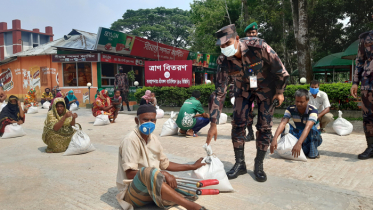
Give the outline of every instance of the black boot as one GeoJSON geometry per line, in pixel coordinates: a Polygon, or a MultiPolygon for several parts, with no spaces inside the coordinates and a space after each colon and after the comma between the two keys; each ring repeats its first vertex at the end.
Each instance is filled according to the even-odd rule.
{"type": "Polygon", "coordinates": [[[246,174],[247,172],[245,160],[244,155],[244,148],[234,148],[235,156],[235,162],[236,162],[232,169],[228,172],[227,171],[227,175],[228,179],[234,179],[236,178],[240,175],[246,174]]]}
{"type": "Polygon", "coordinates": [[[131,111],[129,107],[129,104],[127,102],[127,110],[130,111],[131,111]]]}
{"type": "Polygon", "coordinates": [[[254,174],[258,182],[265,182],[267,179],[267,177],[263,169],[263,161],[265,157],[266,153],[266,151],[264,151],[257,149],[257,152],[255,160],[254,169],[254,174]]]}
{"type": "Polygon", "coordinates": [[[367,148],[363,153],[358,155],[358,159],[364,160],[373,157],[373,137],[368,137],[366,138],[367,144],[367,148]]]}
{"type": "Polygon", "coordinates": [[[248,127],[247,127],[249,132],[245,139],[246,143],[247,142],[254,140],[255,140],[254,133],[253,135],[252,125],[248,125],[248,127]]]}
{"type": "Polygon", "coordinates": [[[122,103],[120,111],[123,111],[123,105],[122,103]]]}

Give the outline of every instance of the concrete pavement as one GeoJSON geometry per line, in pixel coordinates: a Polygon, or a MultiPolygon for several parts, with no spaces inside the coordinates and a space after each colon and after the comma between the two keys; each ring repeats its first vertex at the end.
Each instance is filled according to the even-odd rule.
{"type": "MultiPolygon", "coordinates": [[[[97,150],[84,155],[66,156],[45,153],[46,146],[41,139],[42,130],[47,111],[39,108],[39,113],[26,116],[26,122],[23,126],[27,136],[11,139],[0,139],[0,209],[119,209],[115,196],[117,192],[115,184],[118,160],[118,146],[123,137],[134,128],[134,115],[120,114],[117,123],[102,127],[93,126],[94,118],[89,109],[81,109],[76,112],[80,115],[76,122],[81,124],[84,130],[90,137],[97,150]]],[[[236,189],[234,193],[222,193],[216,196],[202,196],[196,201],[209,209],[373,209],[373,159],[362,161],[357,160],[357,154],[362,152],[366,146],[362,129],[362,122],[354,122],[355,129],[354,133],[348,136],[340,137],[333,133],[331,128],[327,127],[327,133],[322,134],[324,143],[320,147],[321,158],[304,162],[298,162],[281,159],[276,155],[267,154],[264,165],[264,169],[268,176],[268,181],[264,183],[259,183],[254,180],[252,171],[255,154],[255,142],[249,142],[245,148],[247,165],[249,173],[231,181],[232,186],[236,189]]],[[[199,138],[189,139],[177,136],[159,137],[164,149],[170,160],[179,163],[192,163],[200,157],[204,157],[205,153],[202,147],[206,139],[207,128],[203,128],[199,138]]],[[[212,142],[212,149],[224,164],[227,171],[235,164],[230,136],[230,124],[218,125],[219,136],[216,142],[212,142]]],[[[158,121],[155,132],[156,136],[161,132],[162,126],[168,116],[158,121]]],[[[276,120],[274,124],[273,133],[280,121],[276,120]]],[[[141,209],[157,209],[154,205],[141,209]]],[[[190,172],[181,172],[185,177],[190,172]]]]}

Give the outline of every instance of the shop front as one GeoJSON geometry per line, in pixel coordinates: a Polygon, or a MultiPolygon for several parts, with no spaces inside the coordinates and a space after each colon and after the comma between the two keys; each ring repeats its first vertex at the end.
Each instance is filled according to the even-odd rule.
{"type": "Polygon", "coordinates": [[[207,84],[206,83],[206,81],[210,79],[211,83],[215,83],[216,79],[217,67],[216,61],[218,56],[217,55],[205,54],[193,52],[189,52],[188,59],[192,61],[193,63],[193,85],[207,84]]]}
{"type": "Polygon", "coordinates": [[[65,93],[73,89],[75,97],[77,97],[81,107],[85,107],[87,103],[88,104],[94,102],[94,95],[96,94],[97,86],[97,75],[95,74],[97,70],[97,64],[99,61],[99,53],[89,53],[85,54],[62,54],[52,55],[52,63],[60,63],[61,69],[61,74],[57,73],[56,78],[59,88],[65,93]],[[91,84],[90,91],[88,88],[88,84],[91,84]]]}

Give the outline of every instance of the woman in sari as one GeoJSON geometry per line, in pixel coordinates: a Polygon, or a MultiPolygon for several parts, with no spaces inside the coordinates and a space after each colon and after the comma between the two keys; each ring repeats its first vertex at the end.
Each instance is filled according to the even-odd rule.
{"type": "Polygon", "coordinates": [[[25,94],[24,105],[24,110],[27,114],[28,109],[32,106],[36,107],[38,106],[38,102],[36,100],[36,90],[34,89],[30,89],[28,93],[27,94],[26,96],[25,94]]]}
{"type": "Polygon", "coordinates": [[[108,91],[106,90],[101,90],[100,94],[96,99],[93,105],[92,110],[93,116],[97,117],[97,116],[102,114],[109,115],[109,119],[111,120],[114,118],[115,108],[112,104],[110,97],[107,94],[108,91]]]}
{"type": "Polygon", "coordinates": [[[63,98],[55,98],[52,105],[52,109],[48,112],[47,117],[44,123],[44,128],[42,136],[43,142],[49,146],[45,149],[47,153],[57,153],[66,151],[73,135],[76,131],[71,127],[75,125],[75,120],[78,116],[78,115],[67,110],[66,107],[65,102],[63,98]]]}
{"type": "Polygon", "coordinates": [[[146,90],[144,97],[143,95],[141,101],[140,100],[140,105],[149,104],[151,104],[152,100],[152,95],[150,94],[152,94],[150,90],[146,90]]]}
{"type": "Polygon", "coordinates": [[[24,112],[22,108],[21,103],[16,96],[12,95],[11,95],[8,100],[8,104],[3,108],[0,114],[0,135],[2,136],[4,132],[5,126],[9,125],[10,124],[16,123],[19,125],[23,124],[25,121],[25,117],[24,112]]]}
{"type": "Polygon", "coordinates": [[[67,92],[66,98],[67,98],[69,102],[68,103],[68,107],[67,105],[68,109],[69,109],[69,108],[72,103],[76,103],[79,108],[79,102],[74,94],[73,90],[69,90],[71,91],[67,92]]]}

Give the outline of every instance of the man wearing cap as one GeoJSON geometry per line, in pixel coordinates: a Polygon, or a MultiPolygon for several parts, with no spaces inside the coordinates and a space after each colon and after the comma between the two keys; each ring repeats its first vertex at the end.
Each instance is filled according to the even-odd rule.
{"type": "Polygon", "coordinates": [[[359,41],[360,39],[356,60],[356,67],[353,79],[353,84],[351,88],[351,95],[356,98],[359,84],[360,84],[360,89],[362,102],[363,120],[364,133],[366,138],[367,146],[366,150],[362,153],[358,155],[358,159],[365,160],[373,157],[373,73],[373,30],[366,32],[362,33],[359,37],[359,41]]]}
{"type": "Polygon", "coordinates": [[[258,116],[256,138],[256,146],[257,150],[254,167],[254,174],[257,181],[262,182],[268,180],[263,169],[263,161],[267,150],[273,138],[271,129],[274,110],[274,99],[278,100],[280,106],[284,99],[283,93],[289,75],[275,51],[262,39],[255,37],[246,37],[240,40],[236,32],[235,25],[233,24],[224,27],[216,32],[217,40],[216,45],[220,46],[222,53],[217,60],[218,68],[218,72],[216,82],[216,90],[212,93],[209,103],[210,119],[211,123],[206,142],[209,145],[213,136],[216,141],[217,135],[217,131],[216,124],[218,123],[225,99],[228,85],[229,77],[235,82],[234,87],[235,101],[232,125],[232,139],[235,155],[235,164],[231,170],[227,173],[228,179],[233,179],[240,175],[247,173],[244,155],[245,135],[245,129],[250,108],[255,99],[258,106],[258,116]]]}
{"type": "Polygon", "coordinates": [[[257,37],[258,35],[258,31],[257,33],[258,27],[258,26],[256,22],[254,22],[252,23],[245,28],[244,33],[245,33],[247,37],[257,37]]]}
{"type": "Polygon", "coordinates": [[[177,204],[189,209],[198,210],[205,210],[205,208],[196,203],[191,202],[197,199],[197,196],[190,194],[185,194],[177,188],[179,185],[174,176],[165,171],[182,171],[195,170],[205,165],[201,158],[193,164],[178,164],[170,161],[164,153],[163,148],[156,136],[152,134],[155,128],[156,118],[156,108],[152,105],[145,104],[139,107],[137,111],[137,117],[135,117],[136,128],[125,137],[120,144],[118,160],[118,169],[116,182],[119,192],[116,197],[119,203],[123,209],[129,209],[138,208],[148,204],[155,203],[158,207],[163,208],[177,204]]]}

